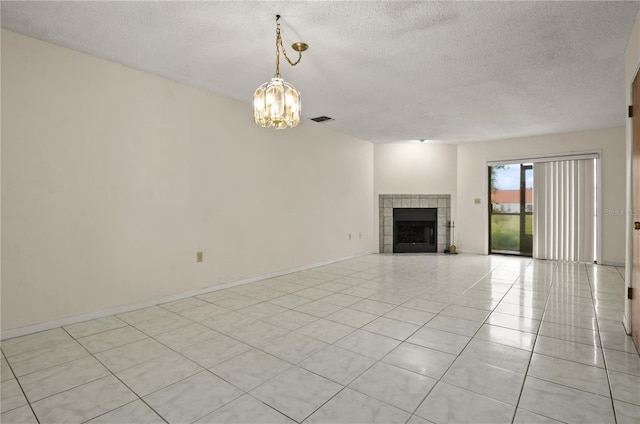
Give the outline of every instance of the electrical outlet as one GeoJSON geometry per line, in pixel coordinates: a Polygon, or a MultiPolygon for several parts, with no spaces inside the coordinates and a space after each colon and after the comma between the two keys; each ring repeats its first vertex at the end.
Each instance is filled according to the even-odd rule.
{"type": "Polygon", "coordinates": [[[203,252],[197,252],[196,257],[196,261],[199,262],[203,262],[203,252]]]}
{"type": "Polygon", "coordinates": [[[475,198],[474,201],[475,204],[481,204],[481,199],[479,198],[475,198]]]}

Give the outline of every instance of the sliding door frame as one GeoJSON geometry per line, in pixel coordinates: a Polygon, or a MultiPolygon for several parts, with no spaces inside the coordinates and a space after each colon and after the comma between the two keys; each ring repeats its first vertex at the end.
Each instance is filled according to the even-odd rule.
{"type": "MultiPolygon", "coordinates": [[[[596,159],[596,219],[596,263],[602,264],[602,217],[604,213],[602,206],[602,179],[601,164],[602,150],[598,149],[596,150],[580,151],[554,154],[538,155],[530,155],[522,157],[505,158],[492,160],[486,160],[484,169],[485,175],[484,181],[488,184],[490,180],[489,171],[489,166],[544,162],[549,162],[565,160],[590,159],[596,159]]],[[[485,243],[484,252],[488,255],[490,251],[490,230],[489,225],[490,213],[489,211],[491,200],[489,196],[490,188],[487,186],[484,191],[484,199],[488,208],[484,208],[484,233],[485,243]]]]}

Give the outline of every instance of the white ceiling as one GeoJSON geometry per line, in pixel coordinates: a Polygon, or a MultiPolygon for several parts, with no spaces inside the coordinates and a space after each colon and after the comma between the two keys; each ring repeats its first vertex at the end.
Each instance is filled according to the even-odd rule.
{"type": "Polygon", "coordinates": [[[624,125],[625,118],[623,63],[624,52],[640,2],[535,2],[325,1],[283,1],[133,2],[99,1],[67,2],[1,1],[1,23],[4,28],[250,103],[255,88],[272,77],[275,69],[275,15],[280,13],[284,46],[300,40],[311,45],[296,68],[281,63],[282,76],[302,93],[304,119],[325,115],[336,119],[321,125],[373,142],[393,142],[424,138],[447,142],[466,142],[624,125]]]}

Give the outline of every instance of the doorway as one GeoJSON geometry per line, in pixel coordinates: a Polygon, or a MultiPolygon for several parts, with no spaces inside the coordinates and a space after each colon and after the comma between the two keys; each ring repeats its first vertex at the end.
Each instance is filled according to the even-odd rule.
{"type": "Polygon", "coordinates": [[[533,165],[529,163],[517,163],[515,164],[497,165],[489,166],[489,197],[490,201],[489,220],[489,254],[506,254],[532,257],[533,247],[533,165]]]}

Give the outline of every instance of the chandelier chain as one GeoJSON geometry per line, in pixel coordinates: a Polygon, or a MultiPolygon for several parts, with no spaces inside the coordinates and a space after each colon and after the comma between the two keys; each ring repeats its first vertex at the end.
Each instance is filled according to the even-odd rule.
{"type": "Polygon", "coordinates": [[[276,35],[276,70],[275,77],[280,77],[279,69],[280,61],[280,50],[279,43],[281,43],[281,39],[280,32],[279,23],[277,23],[276,35]]]}
{"type": "Polygon", "coordinates": [[[280,77],[279,69],[280,63],[280,50],[281,50],[288,63],[292,66],[296,66],[301,60],[302,52],[298,52],[299,56],[295,62],[291,60],[287,54],[282,40],[280,28],[280,24],[281,23],[277,22],[276,35],[276,72],[275,76],[280,77]]]}

